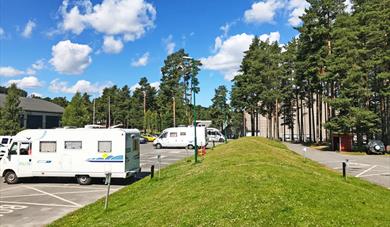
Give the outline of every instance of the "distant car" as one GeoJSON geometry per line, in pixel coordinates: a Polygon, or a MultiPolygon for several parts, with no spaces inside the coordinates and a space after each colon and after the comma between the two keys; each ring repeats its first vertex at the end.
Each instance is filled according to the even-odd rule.
{"type": "Polygon", "coordinates": [[[149,134],[144,134],[146,135],[141,135],[149,142],[153,142],[157,137],[154,136],[149,134]]]}
{"type": "Polygon", "coordinates": [[[383,142],[379,140],[370,140],[367,145],[367,154],[385,154],[386,150],[383,142]]]}
{"type": "Polygon", "coordinates": [[[146,138],[142,136],[140,138],[140,144],[146,144],[148,142],[146,138]]]}

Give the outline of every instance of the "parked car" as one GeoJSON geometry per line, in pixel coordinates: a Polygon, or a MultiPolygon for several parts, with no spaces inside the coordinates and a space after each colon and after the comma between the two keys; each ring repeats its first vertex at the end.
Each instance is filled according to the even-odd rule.
{"type": "Polygon", "coordinates": [[[142,136],[140,138],[140,144],[146,144],[148,142],[146,138],[142,136]]]}
{"type": "Polygon", "coordinates": [[[366,153],[369,154],[385,154],[386,150],[383,142],[379,140],[370,140],[367,145],[367,149],[366,153]]]}
{"type": "Polygon", "coordinates": [[[157,137],[154,136],[149,134],[145,134],[141,136],[144,137],[147,141],[148,142],[153,142],[157,137]]]}

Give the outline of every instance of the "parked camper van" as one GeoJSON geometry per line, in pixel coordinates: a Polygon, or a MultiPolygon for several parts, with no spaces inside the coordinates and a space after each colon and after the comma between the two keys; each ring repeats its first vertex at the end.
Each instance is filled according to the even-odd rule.
{"type": "MultiPolygon", "coordinates": [[[[195,144],[194,141],[194,126],[189,126],[187,127],[182,127],[168,128],[164,130],[156,140],[154,140],[153,145],[158,149],[165,147],[184,147],[193,148],[195,144]]],[[[197,146],[203,146],[207,145],[208,141],[206,135],[206,127],[196,127],[197,135],[197,146]]]]}
{"type": "Polygon", "coordinates": [[[207,132],[208,140],[212,142],[223,142],[225,141],[225,137],[218,129],[214,128],[207,128],[207,132]]]}
{"type": "Polygon", "coordinates": [[[139,142],[140,132],[135,129],[119,129],[73,128],[61,129],[35,129],[25,130],[19,133],[14,138],[7,153],[0,162],[0,173],[8,184],[12,184],[17,183],[19,178],[30,177],[76,177],[79,183],[83,185],[91,183],[91,178],[103,178],[107,172],[111,172],[113,178],[128,178],[140,170],[140,149],[139,142]]]}

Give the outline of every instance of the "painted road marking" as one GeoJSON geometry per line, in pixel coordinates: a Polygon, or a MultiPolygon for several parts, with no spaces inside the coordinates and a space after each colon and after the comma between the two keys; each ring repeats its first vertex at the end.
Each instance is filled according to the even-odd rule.
{"type": "Polygon", "coordinates": [[[390,174],[390,172],[388,173],[384,172],[386,173],[369,174],[367,175],[362,175],[359,177],[363,177],[378,176],[387,176],[387,174],[390,174]]]}
{"type": "Polygon", "coordinates": [[[72,204],[77,207],[81,207],[82,205],[79,204],[69,200],[63,198],[47,192],[37,189],[33,187],[28,186],[24,186],[24,187],[37,191],[50,196],[58,199],[68,203],[72,204]]]}
{"type": "Polygon", "coordinates": [[[79,208],[79,206],[75,206],[59,204],[51,204],[39,203],[23,202],[6,201],[0,200],[0,203],[4,203],[17,204],[34,205],[39,206],[48,206],[61,207],[78,208],[79,208]]]}
{"type": "MultiPolygon", "coordinates": [[[[70,194],[87,193],[94,192],[98,192],[107,191],[103,189],[99,189],[97,190],[80,191],[65,192],[51,193],[54,195],[59,195],[70,194]]],[[[40,194],[36,194],[20,195],[4,196],[0,196],[1,199],[8,198],[13,198],[24,197],[39,196],[43,196],[47,194],[38,193],[40,194]]]]}
{"type": "Polygon", "coordinates": [[[364,174],[377,167],[377,165],[375,165],[367,169],[355,176],[355,177],[359,177],[364,174]]]}
{"type": "Polygon", "coordinates": [[[19,210],[27,208],[29,206],[18,205],[14,205],[2,204],[4,205],[0,205],[0,217],[5,216],[3,215],[8,214],[14,212],[15,210],[19,210]]]}

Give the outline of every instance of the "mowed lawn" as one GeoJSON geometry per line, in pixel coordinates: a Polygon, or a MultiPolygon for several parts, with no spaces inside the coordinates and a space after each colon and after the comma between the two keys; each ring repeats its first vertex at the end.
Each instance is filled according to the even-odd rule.
{"type": "Polygon", "coordinates": [[[218,146],[213,150],[209,150],[204,160],[196,165],[185,160],[179,162],[162,170],[160,179],[145,178],[110,196],[109,210],[103,211],[104,199],[100,200],[52,223],[52,226],[208,226],[260,226],[301,225],[338,226],[342,225],[353,226],[390,226],[390,190],[356,178],[350,178],[346,181],[337,173],[309,160],[305,161],[303,158],[289,150],[281,143],[261,138],[247,137],[218,146]]]}

